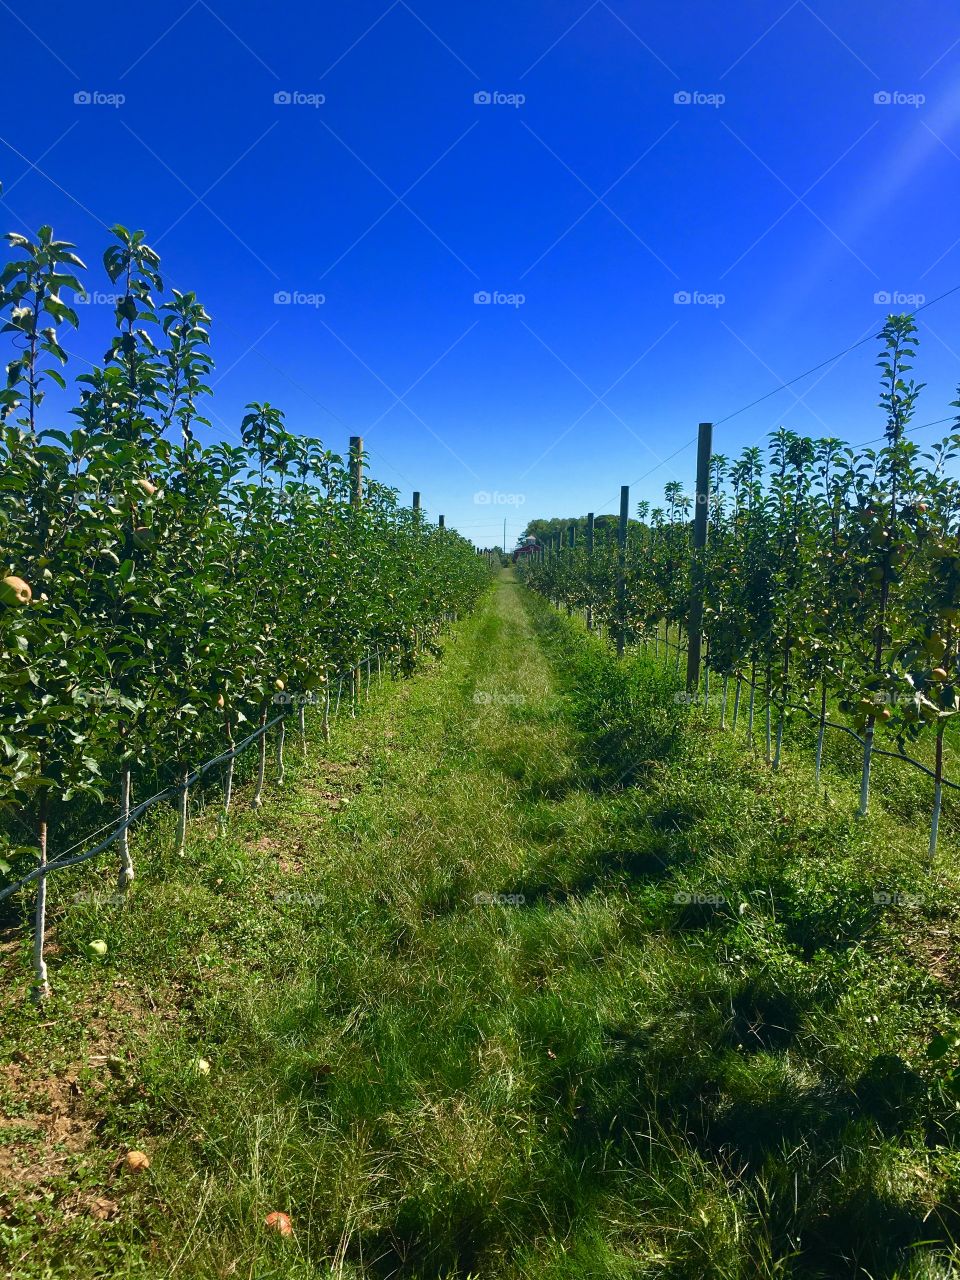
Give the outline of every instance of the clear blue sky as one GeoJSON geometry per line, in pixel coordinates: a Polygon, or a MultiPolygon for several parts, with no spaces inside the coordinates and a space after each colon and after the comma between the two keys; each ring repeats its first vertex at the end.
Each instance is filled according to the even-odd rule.
{"type": "MultiPolygon", "coordinates": [[[[46,221],[81,248],[93,290],[110,288],[99,262],[109,223],[145,228],[173,285],[196,290],[214,319],[216,430],[235,432],[245,402],[268,399],[286,409],[289,424],[344,450],[349,433],[364,435],[375,473],[482,543],[514,538],[528,517],[614,510],[620,483],[635,482],[632,498],[657,497],[666,481],[692,477],[693,448],[662,462],[694,437],[699,419],[718,419],[880,326],[887,310],[876,293],[937,295],[960,283],[960,11],[934,0],[914,3],[786,0],[740,5],[574,0],[457,5],[437,0],[362,0],[326,5],[180,0],[153,6],[64,5],[14,9],[0,0],[10,91],[0,124],[4,228],[21,231],[46,221]],[[522,304],[474,302],[478,292],[525,296],[522,304]],[[322,304],[274,302],[275,293],[325,296],[322,304]],[[673,301],[680,292],[724,296],[723,303],[673,301]],[[75,95],[124,95],[125,102],[75,102],[75,95]]],[[[731,454],[779,426],[862,441],[882,431],[871,345],[717,429],[716,450],[731,454]]],[[[944,417],[960,376],[960,293],[922,313],[919,373],[928,383],[918,421],[944,417]]],[[[109,306],[89,304],[71,350],[99,359],[111,321],[109,306]]]]}

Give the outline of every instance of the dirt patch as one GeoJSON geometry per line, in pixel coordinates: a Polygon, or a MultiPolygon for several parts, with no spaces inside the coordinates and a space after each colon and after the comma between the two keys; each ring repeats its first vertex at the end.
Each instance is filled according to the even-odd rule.
{"type": "Polygon", "coordinates": [[[79,1068],[74,1068],[61,1075],[38,1080],[28,1066],[12,1063],[0,1069],[4,1094],[16,1099],[29,1096],[32,1106],[24,1115],[0,1115],[0,1192],[24,1194],[33,1186],[45,1183],[62,1172],[74,1154],[85,1149],[94,1138],[96,1117],[82,1114],[81,1101],[82,1090],[77,1082],[79,1068]]]}
{"type": "MultiPolygon", "coordinates": [[[[123,1048],[157,1014],[149,1012],[124,979],[100,991],[88,995],[71,1009],[69,1023],[60,1015],[61,1045],[73,1037],[69,1034],[80,1026],[84,1031],[76,1048],[67,1053],[62,1064],[52,1063],[57,1047],[47,1047],[42,1036],[27,1041],[28,1047],[15,1050],[8,1062],[0,1064],[0,1219],[10,1216],[9,1202],[38,1199],[57,1178],[69,1172],[83,1152],[101,1150],[98,1128],[104,1116],[109,1094],[116,1082],[136,1089],[135,1066],[123,1048]]],[[[76,1192],[74,1210],[106,1220],[116,1212],[116,1204],[97,1192],[76,1192]]]]}
{"type": "Polygon", "coordinates": [[[907,935],[906,942],[909,953],[916,963],[947,988],[952,1003],[960,1004],[960,939],[955,923],[948,924],[907,935]]]}

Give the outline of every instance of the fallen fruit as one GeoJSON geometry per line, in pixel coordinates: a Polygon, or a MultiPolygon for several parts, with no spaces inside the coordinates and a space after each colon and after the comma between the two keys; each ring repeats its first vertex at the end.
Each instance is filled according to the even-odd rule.
{"type": "Polygon", "coordinates": [[[99,957],[105,956],[108,951],[108,946],[106,942],[101,939],[92,940],[88,945],[88,951],[93,954],[99,957]]]}
{"type": "Polygon", "coordinates": [[[0,584],[0,603],[11,606],[23,606],[29,603],[32,597],[32,589],[26,581],[19,577],[12,575],[3,578],[0,584]]]}
{"type": "Polygon", "coordinates": [[[193,1066],[196,1073],[203,1076],[209,1076],[211,1069],[209,1061],[201,1057],[194,1060],[193,1066]]]}
{"type": "Polygon", "coordinates": [[[274,1211],[265,1216],[264,1224],[268,1229],[273,1230],[284,1236],[289,1236],[293,1234],[293,1229],[291,1221],[288,1215],[282,1212],[274,1211]]]}
{"type": "Polygon", "coordinates": [[[128,1151],[124,1159],[124,1168],[129,1172],[136,1173],[140,1173],[150,1168],[150,1159],[144,1152],[137,1150],[128,1151]]]}

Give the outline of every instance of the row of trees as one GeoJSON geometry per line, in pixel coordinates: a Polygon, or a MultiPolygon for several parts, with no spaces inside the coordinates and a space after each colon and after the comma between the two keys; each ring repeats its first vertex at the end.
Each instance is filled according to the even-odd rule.
{"type": "Polygon", "coordinates": [[[360,457],[349,466],[316,439],[288,431],[281,410],[265,402],[248,405],[236,444],[198,442],[210,376],[209,318],[193,293],[164,292],[158,258],[139,233],[117,226],[103,263],[117,291],[116,330],[102,363],[77,376],[78,403],[49,416],[45,399],[52,386],[67,392],[65,332],[79,324],[74,304],[83,267],[73,248],[44,227],[35,239],[9,234],[12,255],[0,275],[0,317],[14,348],[0,400],[0,852],[8,872],[45,852],[48,830],[106,800],[129,809],[131,794],[177,777],[276,714],[277,702],[315,700],[335,673],[355,668],[371,651],[396,670],[408,670],[452,614],[470,607],[490,575],[487,561],[453,531],[427,526],[420,512],[399,506],[395,492],[372,482],[359,487],[360,457]]]}
{"type": "MultiPolygon", "coordinates": [[[[864,806],[875,730],[881,726],[901,750],[921,735],[932,734],[938,781],[942,773],[944,731],[960,707],[958,624],[960,615],[960,486],[950,465],[960,447],[960,434],[952,433],[925,451],[908,433],[922,387],[911,376],[917,332],[910,316],[891,317],[882,332],[880,404],[887,423],[879,447],[852,448],[835,438],[809,439],[780,428],[770,439],[768,451],[748,447],[736,460],[716,454],[711,461],[710,532],[704,559],[704,631],[708,668],[726,680],[747,681],[779,713],[774,761],[778,761],[784,723],[790,704],[808,705],[822,722],[834,698],[865,741],[864,806]]],[[[681,634],[687,629],[693,577],[692,512],[695,498],[675,482],[666,486],[663,506],[641,503],[620,547],[615,530],[597,528],[592,555],[576,530],[573,548],[564,536],[547,537],[545,554],[532,558],[524,570],[529,584],[567,607],[586,610],[628,643],[650,637],[663,622],[681,634]]]]}

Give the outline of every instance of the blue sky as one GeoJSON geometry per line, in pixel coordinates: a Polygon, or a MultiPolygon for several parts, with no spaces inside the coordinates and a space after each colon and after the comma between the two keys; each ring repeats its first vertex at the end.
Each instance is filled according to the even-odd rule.
{"type": "MultiPolygon", "coordinates": [[[[529,517],[615,510],[620,483],[633,483],[632,500],[657,497],[668,480],[691,482],[697,421],[722,417],[878,328],[889,309],[876,295],[937,296],[960,283],[960,10],[928,0],[903,5],[791,0],[735,6],[590,0],[452,5],[430,0],[275,5],[179,0],[121,11],[101,3],[15,11],[0,0],[4,45],[20,91],[7,95],[0,125],[4,228],[22,231],[46,222],[81,248],[92,291],[110,289],[99,261],[112,222],[145,228],[172,285],[195,289],[213,316],[216,432],[229,437],[249,400],[269,400],[286,409],[288,424],[344,450],[349,434],[363,434],[377,479],[423,495],[426,507],[482,544],[514,538],[529,517]]],[[[715,449],[731,455],[779,426],[861,442],[880,433],[874,347],[870,344],[716,429],[715,449]]],[[[921,313],[921,423],[946,416],[960,376],[960,292],[921,313]]],[[[91,303],[69,348],[83,358],[100,359],[112,319],[109,305],[91,303]]]]}

